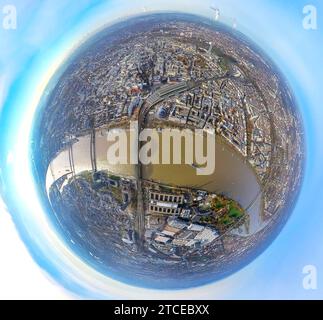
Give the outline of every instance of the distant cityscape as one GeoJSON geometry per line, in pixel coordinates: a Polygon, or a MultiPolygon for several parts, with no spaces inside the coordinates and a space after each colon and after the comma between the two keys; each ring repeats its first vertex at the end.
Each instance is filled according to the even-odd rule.
{"type": "MultiPolygon", "coordinates": [[[[286,220],[297,196],[302,178],[303,152],[304,147],[302,125],[293,96],[283,78],[270,61],[243,36],[219,24],[197,17],[178,14],[166,14],[139,17],[109,28],[94,39],[92,43],[76,53],[53,90],[39,123],[39,132],[35,137],[35,147],[41,151],[41,159],[37,168],[48,187],[48,195],[57,221],[71,245],[82,249],[94,266],[127,279],[135,277],[154,286],[172,285],[171,280],[180,277],[179,286],[206,282],[232,271],[254,254],[286,220]],[[250,199],[234,198],[230,192],[204,187],[208,182],[198,185],[184,185],[167,178],[167,169],[158,175],[164,179],[156,178],[158,167],[147,171],[140,163],[130,172],[115,171],[104,163],[99,155],[107,148],[97,137],[114,128],[126,128],[131,121],[138,121],[139,129],[152,128],[203,129],[206,133],[215,130],[219,148],[227,150],[254,178],[256,192],[250,199]],[[82,138],[88,141],[85,148],[80,142],[82,138]]],[[[220,178],[216,171],[214,179],[227,181],[224,190],[234,187],[226,170],[220,178]]]]}

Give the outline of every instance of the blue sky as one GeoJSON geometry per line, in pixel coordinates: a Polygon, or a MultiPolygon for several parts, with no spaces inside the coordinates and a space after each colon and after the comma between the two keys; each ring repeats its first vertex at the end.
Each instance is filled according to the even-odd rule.
{"type": "MultiPolygon", "coordinates": [[[[321,23],[323,8],[322,1],[284,0],[238,0],[200,1],[196,0],[90,1],[86,0],[72,1],[0,0],[0,10],[9,3],[17,7],[17,30],[0,30],[0,122],[1,134],[0,173],[7,206],[15,224],[16,230],[8,219],[1,219],[5,214],[5,207],[0,212],[0,222],[8,223],[1,236],[1,240],[12,239],[6,246],[16,251],[22,240],[42,270],[32,267],[32,262],[28,272],[49,274],[54,280],[36,290],[51,290],[62,285],[71,292],[71,296],[108,298],[123,297],[222,298],[226,299],[273,298],[323,298],[323,281],[320,276],[323,271],[323,255],[320,246],[323,241],[322,225],[323,199],[320,195],[323,191],[323,170],[322,166],[323,152],[323,129],[322,87],[323,61],[323,33],[321,23]],[[236,19],[238,29],[247,35],[268,53],[287,77],[297,99],[303,116],[307,143],[307,163],[305,179],[301,195],[294,212],[282,232],[268,249],[246,268],[222,281],[200,288],[169,293],[132,288],[109,279],[105,279],[85,265],[62,245],[61,239],[50,230],[32,187],[22,188],[31,182],[26,159],[26,148],[24,147],[34,112],[45,85],[63,60],[77,45],[97,29],[122,17],[152,10],[176,10],[210,16],[214,13],[209,9],[211,3],[220,9],[222,21],[230,25],[236,19]],[[318,17],[318,30],[305,30],[302,25],[303,7],[308,4],[316,5],[318,17]],[[304,290],[302,283],[304,265],[316,265],[318,272],[318,290],[304,290]]],[[[0,265],[0,290],[10,290],[1,286],[1,278],[16,278],[15,269],[11,272],[9,267],[4,271],[0,265]]],[[[59,291],[54,297],[69,297],[69,293],[59,291]]],[[[40,284],[44,279],[36,277],[40,284]]]]}

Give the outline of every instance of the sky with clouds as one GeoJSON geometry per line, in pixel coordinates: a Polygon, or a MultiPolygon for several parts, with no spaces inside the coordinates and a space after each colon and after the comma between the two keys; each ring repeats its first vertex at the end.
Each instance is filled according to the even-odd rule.
{"type": "Polygon", "coordinates": [[[2,190],[8,202],[0,204],[0,252],[3,258],[0,267],[0,298],[73,298],[77,297],[96,298],[214,298],[235,299],[264,298],[323,298],[323,282],[320,283],[320,275],[323,271],[323,257],[319,244],[323,242],[322,224],[323,200],[319,195],[323,192],[323,173],[322,166],[323,152],[322,109],[323,93],[321,80],[323,72],[323,32],[320,24],[323,8],[321,1],[310,1],[317,8],[318,30],[305,30],[302,23],[304,16],[302,10],[309,2],[301,0],[228,0],[208,1],[188,0],[98,1],[81,0],[75,1],[0,0],[0,23],[4,16],[2,8],[7,4],[15,5],[17,12],[17,30],[0,29],[0,174],[2,190]],[[282,232],[268,249],[247,267],[226,279],[204,287],[174,292],[163,292],[133,288],[109,279],[93,271],[69,251],[49,226],[32,187],[27,190],[20,185],[32,184],[26,163],[26,146],[32,118],[44,89],[55,71],[72,50],[99,28],[120,18],[148,11],[168,10],[189,12],[212,17],[211,4],[220,9],[222,21],[229,25],[236,21],[238,29],[255,41],[276,63],[286,76],[297,98],[304,120],[307,148],[307,162],[305,180],[300,198],[292,215],[282,232]],[[318,290],[304,290],[302,283],[304,265],[316,265],[318,272],[318,290]]]}

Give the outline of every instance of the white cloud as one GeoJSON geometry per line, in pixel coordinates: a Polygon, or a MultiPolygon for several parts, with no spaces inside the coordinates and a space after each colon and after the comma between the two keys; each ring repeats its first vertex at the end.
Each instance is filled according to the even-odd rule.
{"type": "Polygon", "coordinates": [[[60,287],[51,281],[47,276],[36,264],[33,260],[28,251],[20,239],[9,214],[6,211],[0,198],[0,247],[1,261],[0,284],[0,299],[68,299],[72,297],[60,287]]]}

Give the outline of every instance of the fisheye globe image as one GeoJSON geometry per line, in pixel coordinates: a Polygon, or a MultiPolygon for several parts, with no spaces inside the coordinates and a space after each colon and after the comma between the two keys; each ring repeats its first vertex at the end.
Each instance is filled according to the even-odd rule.
{"type": "Polygon", "coordinates": [[[242,268],[258,256],[273,241],[289,218],[300,190],[304,161],[302,120],[292,92],[282,73],[265,52],[243,34],[216,21],[195,15],[179,13],[157,13],[128,18],[104,28],[89,38],[70,55],[57,72],[46,89],[34,122],[32,151],[34,172],[42,202],[51,221],[68,246],[86,263],[101,273],[125,283],[145,288],[172,289],[195,287],[222,279],[242,268]]]}

